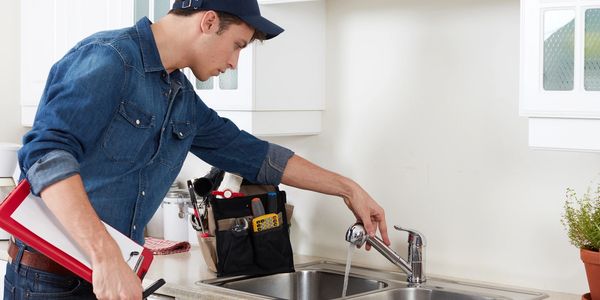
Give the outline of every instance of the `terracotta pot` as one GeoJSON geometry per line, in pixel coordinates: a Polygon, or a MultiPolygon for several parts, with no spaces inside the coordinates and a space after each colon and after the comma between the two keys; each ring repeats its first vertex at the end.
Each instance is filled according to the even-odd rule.
{"type": "Polygon", "coordinates": [[[581,258],[584,263],[591,295],[591,299],[600,299],[600,252],[596,251],[592,251],[584,249],[580,249],[580,254],[581,258]]]}
{"type": "Polygon", "coordinates": [[[592,299],[590,293],[585,293],[587,294],[582,295],[582,300],[590,300],[592,299]]]}

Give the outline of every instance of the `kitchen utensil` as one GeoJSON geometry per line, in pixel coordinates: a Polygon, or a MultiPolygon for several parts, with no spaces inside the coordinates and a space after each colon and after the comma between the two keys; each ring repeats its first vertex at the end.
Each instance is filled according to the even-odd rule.
{"type": "Polygon", "coordinates": [[[189,226],[187,220],[188,213],[187,209],[191,204],[188,194],[181,190],[172,190],[168,192],[163,201],[163,225],[164,239],[174,241],[188,241],[188,228],[189,226]]]}

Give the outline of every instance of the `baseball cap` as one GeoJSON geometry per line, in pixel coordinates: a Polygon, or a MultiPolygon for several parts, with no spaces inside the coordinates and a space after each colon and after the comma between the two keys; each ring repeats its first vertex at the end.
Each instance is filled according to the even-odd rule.
{"type": "Polygon", "coordinates": [[[196,10],[213,10],[228,13],[236,16],[257,30],[266,34],[266,39],[270,39],[275,37],[285,30],[272,22],[261,16],[257,0],[183,0],[181,1],[175,1],[172,7],[173,9],[196,10]]]}

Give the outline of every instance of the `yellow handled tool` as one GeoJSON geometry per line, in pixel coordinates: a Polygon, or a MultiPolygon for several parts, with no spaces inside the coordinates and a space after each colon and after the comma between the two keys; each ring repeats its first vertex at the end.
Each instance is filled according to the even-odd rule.
{"type": "Polygon", "coordinates": [[[274,213],[271,213],[267,214],[256,217],[252,220],[253,230],[254,232],[258,232],[278,227],[280,224],[280,222],[278,214],[274,213]]]}

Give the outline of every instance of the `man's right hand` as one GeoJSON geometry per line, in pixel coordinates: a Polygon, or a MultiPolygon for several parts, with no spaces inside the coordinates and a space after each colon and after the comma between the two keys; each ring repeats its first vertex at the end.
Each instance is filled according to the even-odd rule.
{"type": "Polygon", "coordinates": [[[142,288],[141,281],[128,265],[122,258],[120,251],[115,244],[116,250],[112,249],[108,251],[103,252],[102,255],[93,259],[92,266],[93,291],[97,298],[101,300],[108,299],[108,300],[117,299],[142,299],[142,288]]]}
{"type": "Polygon", "coordinates": [[[126,263],[117,244],[108,232],[91,205],[86,192],[80,175],[76,174],[46,187],[41,193],[42,198],[48,207],[67,230],[70,235],[91,259],[92,263],[92,277],[93,291],[98,299],[141,299],[142,295],[141,281],[126,263]]]}

